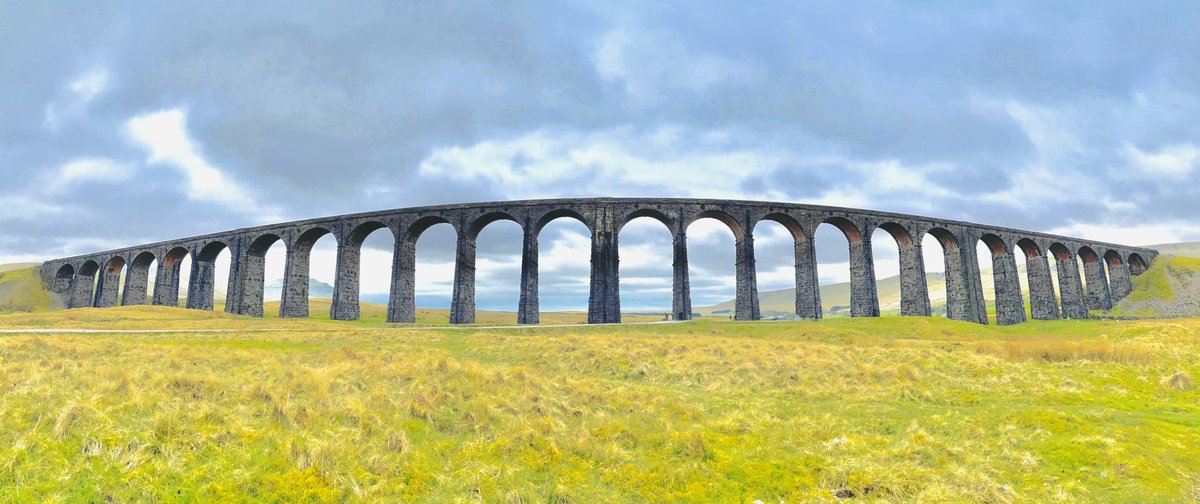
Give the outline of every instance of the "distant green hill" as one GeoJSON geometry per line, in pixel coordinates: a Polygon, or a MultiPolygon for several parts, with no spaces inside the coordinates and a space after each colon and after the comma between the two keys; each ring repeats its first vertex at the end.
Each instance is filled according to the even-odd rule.
{"type": "Polygon", "coordinates": [[[1200,258],[1200,242],[1182,242],[1178,243],[1153,245],[1147,247],[1158,251],[1164,255],[1172,255],[1180,257],[1200,258]]]}

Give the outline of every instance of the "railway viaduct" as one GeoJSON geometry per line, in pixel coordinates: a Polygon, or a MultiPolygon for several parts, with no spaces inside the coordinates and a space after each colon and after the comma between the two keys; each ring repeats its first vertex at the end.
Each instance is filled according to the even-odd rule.
{"type": "Polygon", "coordinates": [[[871,243],[875,229],[885,230],[897,243],[901,270],[901,315],[929,316],[931,311],[922,251],[923,237],[931,234],[941,246],[945,262],[948,318],[988,324],[977,250],[980,241],[991,254],[997,323],[1008,325],[1033,319],[1086,318],[1090,309],[1107,309],[1131,292],[1131,276],[1143,273],[1158,254],[1153,250],[973,223],[856,209],[769,202],[692,199],[597,198],[515,201],[418,207],[322,218],[241,229],[47,261],[39,270],[52,291],[66,296],[69,308],[146,304],[178,306],[182,259],[192,258],[187,278],[186,308],[212,310],[214,301],[214,263],[218,254],[228,248],[232,258],[224,311],[262,317],[265,253],[275,242],[285,243],[287,252],[280,317],[308,317],[309,254],[316,240],[332,234],[338,243],[337,270],[330,318],[340,321],[359,318],[359,261],[362,242],[374,231],[387,228],[395,238],[388,322],[414,322],[415,246],[422,232],[435,224],[448,223],[456,230],[457,240],[450,322],[473,323],[475,316],[475,239],[484,227],[499,220],[512,220],[524,229],[518,323],[539,323],[538,273],[538,236],[543,227],[557,218],[577,219],[592,234],[588,323],[620,322],[618,234],[629,220],[646,216],[662,222],[673,236],[673,316],[683,321],[692,317],[686,239],[688,225],[701,218],[715,218],[728,226],[736,239],[736,320],[758,320],[759,310],[753,239],[754,224],[766,220],[781,223],[794,237],[796,302],[795,313],[800,318],[820,319],[822,312],[814,247],[814,231],[825,222],[839,228],[849,242],[852,317],[880,316],[871,243]],[[1015,253],[1025,255],[1030,310],[1026,312],[1015,253]],[[1055,292],[1048,258],[1054,255],[1061,296],[1055,292]],[[150,274],[156,275],[152,294],[147,292],[150,274]]]}

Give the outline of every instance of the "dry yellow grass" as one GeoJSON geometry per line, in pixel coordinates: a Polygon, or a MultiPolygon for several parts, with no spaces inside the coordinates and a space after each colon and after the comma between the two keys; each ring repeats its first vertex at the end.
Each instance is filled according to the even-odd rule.
{"type": "MultiPolygon", "coordinates": [[[[204,334],[8,334],[0,338],[0,492],[17,501],[388,501],[465,502],[778,501],[1177,502],[1193,498],[1200,471],[1200,390],[1159,381],[1178,374],[1195,376],[1200,339],[1200,321],[1140,322],[1066,321],[997,328],[932,319],[889,318],[781,323],[697,322],[665,325],[506,329],[400,330],[316,321],[289,331],[204,334]]],[[[169,310],[173,327],[212,322],[264,328],[281,323],[169,310]]],[[[109,325],[111,310],[56,314],[109,325]]],[[[157,309],[129,309],[151,323],[157,309]]]]}

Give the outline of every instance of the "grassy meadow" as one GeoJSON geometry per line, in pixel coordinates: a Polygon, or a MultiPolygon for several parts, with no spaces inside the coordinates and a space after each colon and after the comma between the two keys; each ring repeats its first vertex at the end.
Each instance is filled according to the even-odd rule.
{"type": "Polygon", "coordinates": [[[0,327],[169,328],[181,333],[0,333],[0,495],[7,501],[189,501],[644,502],[958,501],[965,502],[1187,502],[1200,497],[1200,368],[1200,320],[1035,322],[1002,328],[927,318],[834,319],[817,322],[739,323],[713,320],[635,326],[417,329],[322,321],[260,320],[167,308],[135,307],[0,316],[0,327]],[[222,333],[182,333],[192,327],[237,329],[222,333]]]}

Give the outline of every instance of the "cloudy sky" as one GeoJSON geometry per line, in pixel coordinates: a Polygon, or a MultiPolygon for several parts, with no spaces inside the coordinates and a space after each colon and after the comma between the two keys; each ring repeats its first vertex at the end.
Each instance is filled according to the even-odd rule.
{"type": "MultiPolygon", "coordinates": [[[[295,2],[222,2],[183,3],[7,1],[0,11],[0,262],[32,261],[283,220],[439,203],[570,196],[725,197],[840,205],[923,214],[1136,244],[1200,240],[1200,4],[1185,2],[1006,3],[988,8],[972,2],[879,3],[804,7],[796,3],[592,2],[402,3],[341,2],[297,9],[295,2]]],[[[661,225],[640,223],[621,235],[623,297],[631,307],[669,306],[669,238],[661,225]]],[[[555,222],[542,241],[543,290],[552,308],[577,306],[587,278],[587,239],[573,222],[555,222]]],[[[499,308],[515,306],[520,239],[516,226],[498,225],[480,237],[480,305],[499,308]]],[[[720,227],[701,221],[692,231],[691,253],[697,306],[732,296],[732,237],[720,227]]],[[[418,291],[428,305],[447,297],[453,235],[436,227],[419,244],[418,291]]],[[[792,271],[782,230],[764,226],[756,231],[762,288],[786,288],[792,271]]],[[[364,274],[364,294],[385,292],[391,238],[373,235],[364,274]]],[[[845,240],[824,226],[817,238],[824,282],[845,279],[845,240]]],[[[324,243],[314,257],[314,277],[332,278],[332,243],[324,243]]],[[[876,246],[881,275],[894,270],[895,248],[876,246]]],[[[281,272],[280,249],[268,265],[281,272]]]]}

